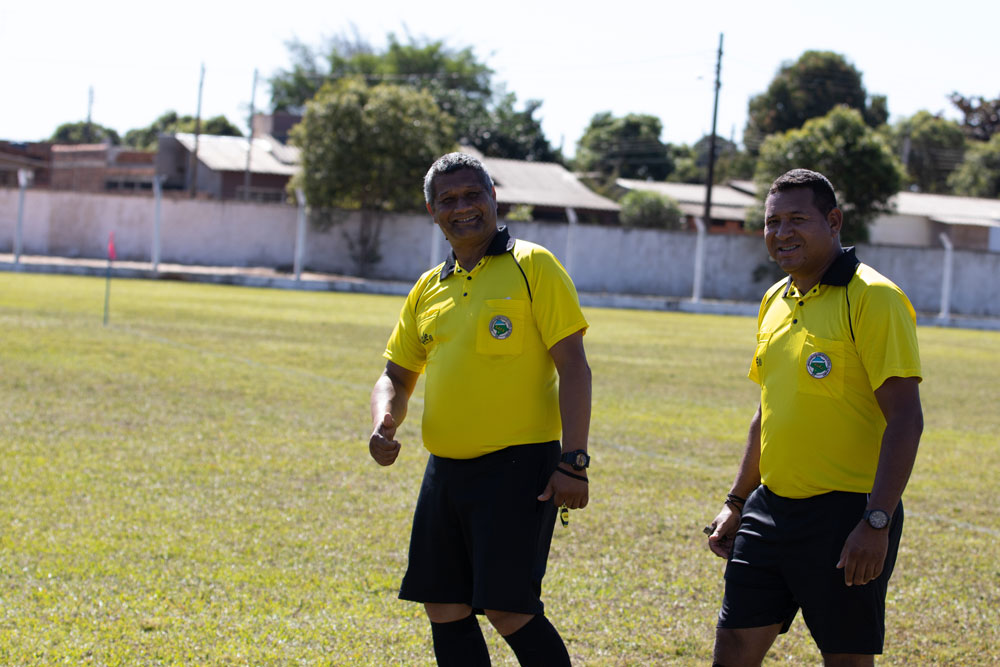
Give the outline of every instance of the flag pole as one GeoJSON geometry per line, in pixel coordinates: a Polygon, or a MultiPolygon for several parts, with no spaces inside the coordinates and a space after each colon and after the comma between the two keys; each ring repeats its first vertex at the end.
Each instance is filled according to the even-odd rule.
{"type": "Polygon", "coordinates": [[[114,241],[114,231],[109,232],[106,278],[106,285],[104,305],[103,325],[107,326],[109,319],[110,287],[112,267],[112,263],[116,256],[114,241]]]}

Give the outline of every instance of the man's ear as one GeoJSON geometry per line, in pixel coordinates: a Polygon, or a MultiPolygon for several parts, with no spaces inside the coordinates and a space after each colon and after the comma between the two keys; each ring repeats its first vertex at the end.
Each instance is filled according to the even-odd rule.
{"type": "Polygon", "coordinates": [[[827,218],[832,233],[838,234],[842,231],[843,213],[841,209],[837,207],[835,207],[828,213],[827,218]]]}

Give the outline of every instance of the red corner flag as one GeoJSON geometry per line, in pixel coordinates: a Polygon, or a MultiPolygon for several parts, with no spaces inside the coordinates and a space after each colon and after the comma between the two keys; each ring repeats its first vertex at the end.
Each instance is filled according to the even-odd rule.
{"type": "Polygon", "coordinates": [[[114,233],[112,230],[109,234],[108,246],[107,250],[108,256],[108,260],[112,261],[116,259],[116,253],[114,241],[114,233]]]}

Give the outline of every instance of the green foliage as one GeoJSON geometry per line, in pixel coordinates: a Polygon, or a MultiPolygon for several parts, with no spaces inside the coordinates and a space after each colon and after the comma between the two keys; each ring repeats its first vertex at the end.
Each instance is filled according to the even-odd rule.
{"type": "MultiPolygon", "coordinates": [[[[793,168],[807,168],[823,173],[837,189],[839,206],[844,210],[844,222],[841,237],[845,245],[867,240],[867,225],[880,214],[891,210],[889,200],[899,191],[902,180],[902,167],[882,137],[866,125],[859,111],[845,107],[838,107],[823,117],[810,120],[800,129],[770,136],[761,147],[754,178],[762,202],[774,178],[793,168]]],[[[753,223],[759,228],[764,220],[762,216],[753,223]]]]}
{"type": "MultiPolygon", "coordinates": [[[[147,127],[133,129],[126,132],[124,138],[124,144],[140,150],[156,150],[158,146],[158,138],[160,134],[186,133],[194,133],[197,125],[196,117],[190,115],[180,116],[174,110],[168,110],[147,127]]],[[[203,120],[199,129],[201,134],[221,136],[243,136],[241,130],[230,122],[223,114],[203,120]]]]}
{"type": "Polygon", "coordinates": [[[920,111],[913,116],[903,119],[891,128],[891,136],[894,150],[904,162],[908,181],[924,193],[951,193],[947,183],[948,177],[962,161],[965,145],[965,140],[961,127],[954,121],[944,119],[925,111],[920,111]]]}
{"type": "Polygon", "coordinates": [[[578,171],[589,172],[606,181],[612,181],[617,178],[665,180],[674,169],[669,146],[661,142],[662,123],[658,117],[646,114],[628,114],[622,117],[615,117],[609,112],[602,112],[594,115],[578,143],[575,163],[578,171]]]}
{"type": "Polygon", "coordinates": [[[971,142],[965,156],[965,160],[951,176],[948,181],[955,194],[969,196],[991,198],[1000,197],[1000,133],[995,133],[988,142],[971,142]]]}
{"type": "MultiPolygon", "coordinates": [[[[705,184],[707,181],[710,135],[706,135],[697,141],[693,146],[681,145],[670,145],[671,155],[675,168],[666,180],[673,182],[705,184]]],[[[722,183],[735,179],[752,179],[755,158],[745,151],[741,151],[737,145],[726,139],[717,135],[715,148],[714,183],[722,183]]]]}
{"type": "Polygon", "coordinates": [[[314,49],[296,40],[288,44],[292,63],[291,69],[278,71],[270,80],[272,91],[272,106],[275,111],[301,109],[317,93],[324,82],[335,82],[345,77],[360,77],[370,85],[388,83],[427,91],[441,109],[454,119],[454,141],[475,147],[487,156],[516,159],[554,161],[561,157],[549,144],[534,114],[541,105],[541,101],[529,100],[522,111],[515,110],[516,96],[493,86],[493,71],[478,60],[471,48],[451,49],[443,41],[410,39],[404,43],[390,33],[386,49],[380,52],[358,36],[333,38],[324,49],[314,49]]]}
{"type": "Polygon", "coordinates": [[[512,206],[505,216],[505,220],[516,221],[520,221],[529,222],[533,220],[533,206],[520,204],[512,206]]]}
{"type": "Polygon", "coordinates": [[[630,190],[620,201],[621,206],[620,219],[622,225],[626,227],[652,228],[659,229],[680,229],[682,220],[683,214],[677,202],[666,195],[646,190],[630,190]]]}
{"type": "Polygon", "coordinates": [[[762,141],[769,135],[799,128],[809,119],[824,116],[837,106],[844,105],[859,110],[869,126],[876,127],[884,123],[888,117],[887,102],[885,96],[874,96],[868,103],[868,95],[862,83],[862,74],[840,54],[827,51],[805,51],[797,61],[783,64],[765,92],[751,98],[748,110],[749,117],[744,134],[744,144],[751,152],[756,153],[762,141]]]}
{"type": "Polygon", "coordinates": [[[1000,131],[1000,97],[993,99],[987,99],[981,96],[975,96],[965,97],[954,91],[948,99],[964,114],[963,128],[968,138],[979,141],[987,141],[1000,131]]]}
{"type": "Polygon", "coordinates": [[[88,124],[85,120],[77,122],[65,123],[57,128],[47,141],[60,144],[90,144],[107,142],[113,145],[121,144],[121,139],[115,130],[92,122],[88,124]]]}
{"type": "Polygon", "coordinates": [[[346,78],[334,84],[327,83],[307,105],[303,121],[291,130],[291,141],[301,148],[302,169],[290,182],[289,189],[301,188],[312,209],[361,209],[362,219],[358,239],[349,239],[354,246],[353,253],[361,274],[365,275],[369,266],[379,260],[378,243],[381,223],[379,211],[415,211],[423,209],[422,178],[433,161],[453,148],[452,119],[441,111],[427,92],[389,84],[369,86],[360,78],[346,78]]]}
{"type": "MultiPolygon", "coordinates": [[[[0,365],[0,497],[1,663],[8,665],[432,665],[429,625],[420,605],[395,599],[406,564],[407,536],[427,454],[420,443],[423,380],[396,437],[404,444],[398,462],[387,470],[370,461],[365,444],[370,388],[385,364],[381,355],[403,297],[247,288],[162,281],[114,280],[111,326],[100,326],[104,279],[0,272],[0,323],[5,333],[0,365]]],[[[744,376],[755,335],[755,318],[588,308],[587,354],[594,376],[590,505],[556,528],[543,589],[547,613],[563,634],[574,665],[709,665],[725,564],[708,552],[700,528],[716,514],[732,479],[760,390],[744,376]]],[[[925,427],[920,453],[907,489],[904,536],[888,594],[884,665],[1000,664],[1000,628],[989,610],[1000,608],[1000,518],[994,506],[1000,471],[996,378],[1000,376],[1000,333],[920,327],[925,427]]],[[[768,655],[773,664],[821,664],[821,659],[800,616],[768,655]]],[[[517,665],[508,647],[484,621],[484,633],[497,667],[517,665]]]]}

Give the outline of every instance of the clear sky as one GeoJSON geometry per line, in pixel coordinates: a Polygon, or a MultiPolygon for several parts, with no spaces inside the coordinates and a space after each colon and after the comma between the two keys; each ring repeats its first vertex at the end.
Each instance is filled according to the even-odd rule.
{"type": "Polygon", "coordinates": [[[45,140],[60,123],[86,119],[89,88],[93,88],[92,120],[120,132],[148,125],[169,108],[193,116],[197,106],[199,70],[205,64],[202,118],[222,114],[246,131],[254,69],[260,72],[255,108],[266,109],[271,95],[265,79],[290,63],[285,43],[293,37],[317,46],[327,37],[354,31],[379,46],[389,32],[439,39],[456,48],[469,47],[520,100],[542,99],[538,116],[550,141],[571,155],[593,113],[652,113],[664,121],[663,141],[691,144],[710,130],[716,57],[720,32],[724,37],[717,133],[741,141],[749,96],[763,92],[783,61],[794,60],[806,49],[840,52],[860,70],[868,93],[887,95],[891,121],[923,109],[958,118],[946,95],[955,90],[967,95],[1000,96],[997,59],[1000,1],[972,0],[962,3],[919,0],[842,0],[836,3],[692,2],[617,0],[509,0],[502,3],[380,0],[179,1],[164,3],[0,0],[0,140],[45,140]]]}

